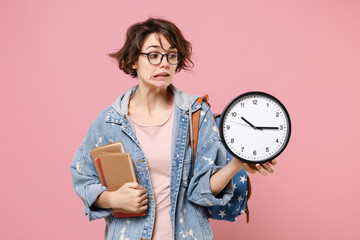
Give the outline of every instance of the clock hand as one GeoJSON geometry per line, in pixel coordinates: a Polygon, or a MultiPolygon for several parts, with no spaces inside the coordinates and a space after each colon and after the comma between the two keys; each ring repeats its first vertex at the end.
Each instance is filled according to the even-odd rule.
{"type": "Polygon", "coordinates": [[[266,129],[277,130],[280,128],[278,127],[255,127],[258,129],[263,129],[261,130],[266,129]]]}
{"type": "Polygon", "coordinates": [[[262,130],[262,128],[257,127],[252,124],[247,120],[243,117],[240,118],[243,120],[248,124],[254,129],[257,129],[262,130]]]}
{"type": "Polygon", "coordinates": [[[247,127],[252,127],[247,124],[242,123],[235,121],[231,120],[231,122],[239,124],[247,127]]]}

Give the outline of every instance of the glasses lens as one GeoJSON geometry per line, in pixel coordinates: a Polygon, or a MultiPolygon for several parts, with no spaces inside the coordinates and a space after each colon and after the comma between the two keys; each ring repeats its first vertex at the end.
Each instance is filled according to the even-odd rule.
{"type": "Polygon", "coordinates": [[[153,52],[155,53],[151,53],[148,55],[148,59],[150,63],[155,65],[160,64],[162,56],[160,53],[157,53],[153,52]]]}
{"type": "Polygon", "coordinates": [[[169,53],[168,56],[168,62],[171,64],[175,65],[179,63],[180,59],[180,54],[178,53],[169,53]]]}

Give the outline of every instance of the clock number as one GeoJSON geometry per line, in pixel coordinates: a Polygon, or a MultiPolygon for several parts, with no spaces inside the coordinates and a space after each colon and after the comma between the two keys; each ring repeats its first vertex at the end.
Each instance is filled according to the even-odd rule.
{"type": "Polygon", "coordinates": [[[269,147],[266,147],[266,152],[269,152],[269,147]]]}
{"type": "Polygon", "coordinates": [[[226,128],[228,131],[230,129],[230,125],[227,125],[226,128]]]}
{"type": "Polygon", "coordinates": [[[245,151],[244,150],[244,147],[241,147],[241,152],[245,151]]]}
{"type": "Polygon", "coordinates": [[[232,117],[236,117],[237,115],[237,113],[235,112],[230,113],[232,114],[232,117]]]}
{"type": "Polygon", "coordinates": [[[254,157],[256,154],[257,156],[257,151],[255,149],[253,152],[254,157]]]}
{"type": "Polygon", "coordinates": [[[279,139],[275,139],[277,140],[274,142],[279,143],[279,139]]]}
{"type": "Polygon", "coordinates": [[[279,117],[280,113],[278,112],[276,112],[276,117],[279,117]]]}
{"type": "Polygon", "coordinates": [[[234,139],[232,137],[231,139],[231,143],[234,143],[234,139]]]}
{"type": "Polygon", "coordinates": [[[240,103],[240,107],[243,107],[241,108],[245,107],[245,103],[240,103]]]}
{"type": "Polygon", "coordinates": [[[280,125],[279,129],[282,130],[283,130],[283,125],[280,125]]]}
{"type": "Polygon", "coordinates": [[[253,100],[253,104],[256,105],[257,105],[257,100],[253,100]]]}
{"type": "Polygon", "coordinates": [[[269,103],[267,103],[267,108],[269,108],[269,103]]]}

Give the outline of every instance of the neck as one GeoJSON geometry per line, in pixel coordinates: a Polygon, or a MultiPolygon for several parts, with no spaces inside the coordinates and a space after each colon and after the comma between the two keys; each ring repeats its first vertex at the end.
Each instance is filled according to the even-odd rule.
{"type": "Polygon", "coordinates": [[[160,111],[168,110],[168,109],[172,108],[173,104],[173,96],[171,92],[166,88],[147,88],[140,84],[139,85],[136,93],[130,101],[129,105],[129,109],[137,109],[149,113],[150,115],[155,114],[160,111]]]}

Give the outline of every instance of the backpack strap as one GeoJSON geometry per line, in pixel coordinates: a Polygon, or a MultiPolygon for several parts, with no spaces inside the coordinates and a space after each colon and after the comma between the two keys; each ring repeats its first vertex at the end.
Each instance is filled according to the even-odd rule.
{"type": "MultiPolygon", "coordinates": [[[[192,141],[192,143],[190,139],[190,145],[192,146],[193,154],[193,160],[192,164],[194,167],[195,159],[197,144],[199,128],[199,124],[201,108],[192,114],[192,132],[193,136],[192,141]]],[[[196,102],[201,105],[203,101],[207,103],[210,107],[210,105],[208,101],[209,98],[207,94],[205,96],[197,98],[196,102]]]]}
{"type": "Polygon", "coordinates": [[[249,176],[247,176],[248,184],[248,189],[246,203],[245,210],[246,218],[246,222],[249,223],[250,217],[249,209],[248,206],[248,202],[250,198],[251,194],[251,184],[249,176]]]}

